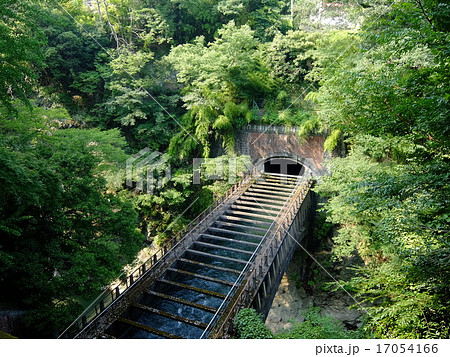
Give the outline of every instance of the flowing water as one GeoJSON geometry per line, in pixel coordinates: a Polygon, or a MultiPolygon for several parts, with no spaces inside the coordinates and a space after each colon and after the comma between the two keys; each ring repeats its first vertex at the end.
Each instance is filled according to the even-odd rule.
{"type": "Polygon", "coordinates": [[[168,269],[106,330],[107,334],[117,338],[199,338],[230,290],[263,238],[271,223],[283,206],[296,185],[295,179],[281,182],[279,176],[265,175],[265,181],[254,183],[226,212],[206,230],[172,266],[168,269]]]}

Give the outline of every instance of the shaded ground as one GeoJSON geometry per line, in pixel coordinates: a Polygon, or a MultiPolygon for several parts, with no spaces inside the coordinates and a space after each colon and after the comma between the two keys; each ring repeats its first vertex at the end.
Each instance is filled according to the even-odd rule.
{"type": "Polygon", "coordinates": [[[322,315],[329,315],[339,320],[349,329],[356,329],[360,324],[360,318],[364,313],[349,306],[357,304],[354,299],[342,289],[334,291],[328,287],[326,283],[334,281],[327,272],[337,280],[346,278],[354,273],[348,267],[361,264],[361,261],[355,258],[343,263],[331,263],[329,258],[331,246],[326,249],[313,254],[317,262],[310,258],[304,253],[296,252],[280,284],[265,323],[275,333],[292,328],[294,323],[304,321],[305,312],[310,306],[320,307],[322,315]]]}

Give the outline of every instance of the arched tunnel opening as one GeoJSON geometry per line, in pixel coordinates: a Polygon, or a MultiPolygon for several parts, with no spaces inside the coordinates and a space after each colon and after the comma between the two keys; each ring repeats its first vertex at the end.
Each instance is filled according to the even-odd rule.
{"type": "Polygon", "coordinates": [[[290,158],[274,157],[276,158],[271,158],[264,162],[264,172],[268,173],[294,175],[298,176],[303,174],[305,170],[304,169],[303,165],[299,164],[296,160],[290,158]]]}

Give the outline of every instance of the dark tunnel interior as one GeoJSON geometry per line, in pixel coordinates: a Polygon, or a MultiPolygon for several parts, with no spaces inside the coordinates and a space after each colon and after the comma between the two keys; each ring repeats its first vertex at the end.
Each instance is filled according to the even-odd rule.
{"type": "Polygon", "coordinates": [[[301,175],[303,166],[296,161],[292,159],[286,158],[272,158],[267,160],[264,164],[264,172],[269,173],[281,174],[294,175],[301,175]]]}

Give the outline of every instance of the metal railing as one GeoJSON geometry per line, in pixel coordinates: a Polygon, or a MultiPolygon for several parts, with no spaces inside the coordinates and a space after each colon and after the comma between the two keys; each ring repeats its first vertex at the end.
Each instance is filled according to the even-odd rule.
{"type": "Polygon", "coordinates": [[[250,304],[251,300],[252,290],[254,292],[261,281],[265,274],[262,268],[264,264],[263,259],[267,259],[268,255],[266,252],[270,251],[272,258],[275,257],[277,250],[282,243],[285,231],[292,222],[312,184],[312,180],[308,180],[299,183],[296,190],[291,194],[283,206],[244,268],[206,328],[200,338],[217,338],[224,334],[226,329],[226,325],[232,322],[234,317],[237,313],[241,306],[250,304]]]}
{"type": "Polygon", "coordinates": [[[300,187],[290,202],[290,204],[285,213],[281,222],[277,221],[268,233],[268,238],[265,245],[261,248],[249,269],[237,288],[235,293],[219,318],[216,325],[212,329],[209,337],[218,338],[223,337],[228,331],[241,307],[250,305],[254,296],[257,292],[259,287],[263,281],[267,270],[270,266],[272,259],[274,259],[278,250],[282,243],[290,224],[291,224],[302,204],[304,199],[308,193],[311,186],[311,180],[305,186],[300,187]]]}
{"type": "Polygon", "coordinates": [[[271,125],[255,124],[251,124],[244,128],[244,130],[252,132],[263,133],[267,133],[288,134],[295,134],[300,130],[300,126],[281,126],[271,125]]]}
{"type": "Polygon", "coordinates": [[[113,288],[109,287],[98,296],[57,338],[73,338],[77,335],[106,310],[131,287],[135,285],[141,278],[157,264],[174,248],[190,233],[196,229],[208,216],[221,207],[224,202],[228,201],[239,192],[256,180],[259,174],[256,167],[248,172],[221,197],[213,202],[213,203],[186,226],[183,230],[179,232],[168,242],[152,256],[134,270],[131,274],[127,275],[123,273],[116,279],[121,282],[113,288]]]}

